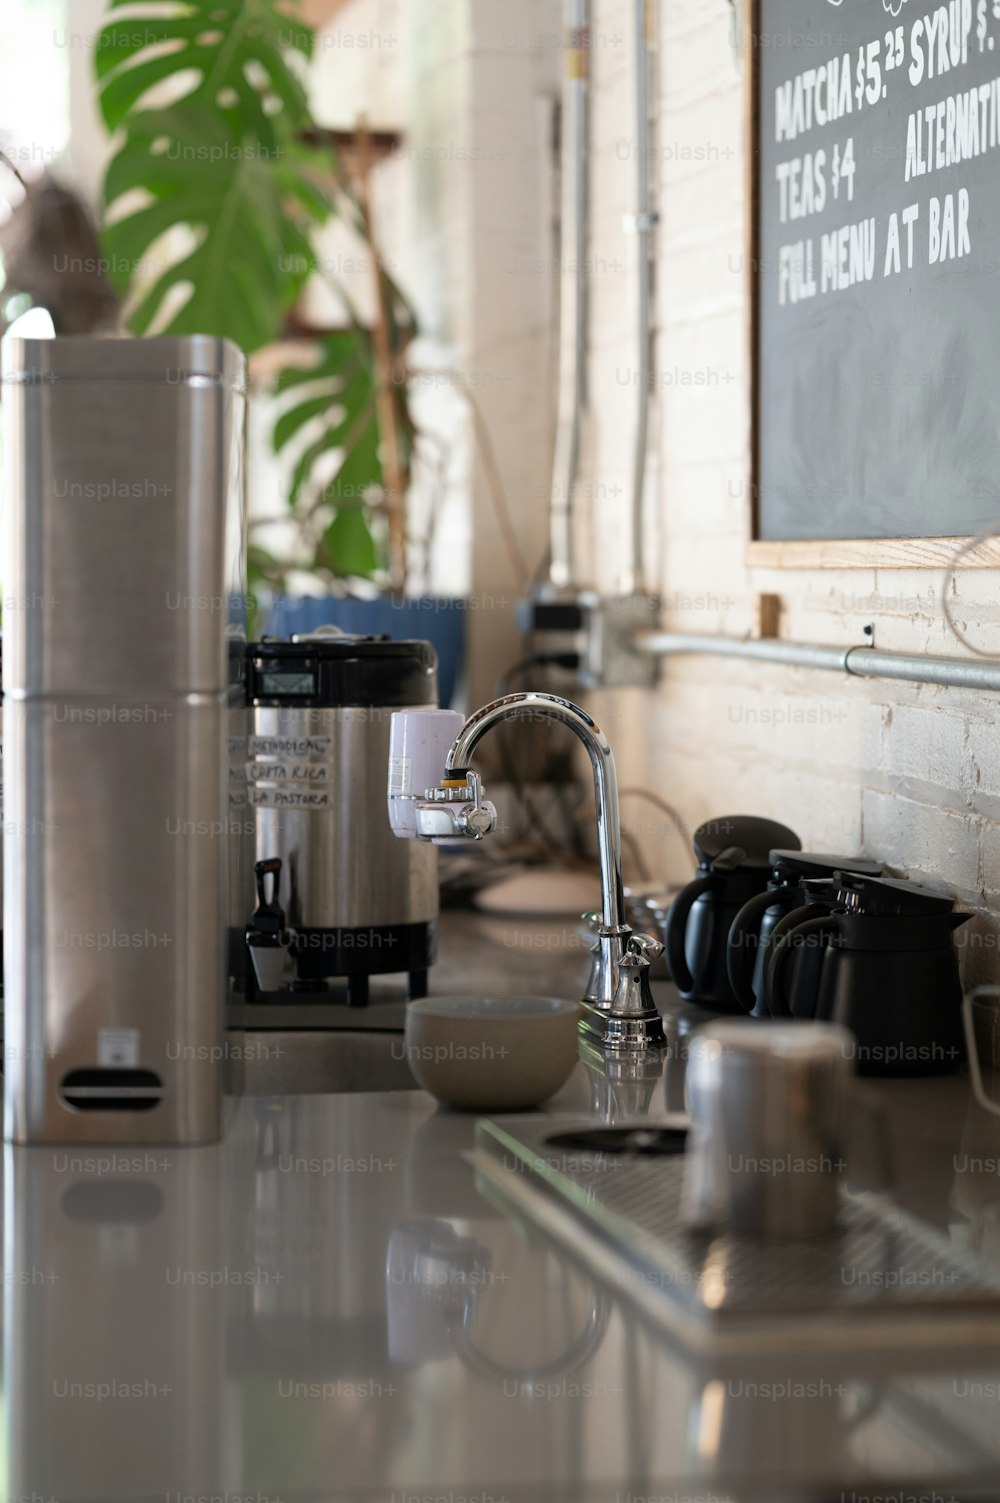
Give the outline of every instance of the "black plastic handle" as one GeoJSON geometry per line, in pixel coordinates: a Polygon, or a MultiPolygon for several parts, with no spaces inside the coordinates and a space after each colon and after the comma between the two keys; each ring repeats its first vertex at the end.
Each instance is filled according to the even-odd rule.
{"type": "Polygon", "coordinates": [[[799,894],[795,887],[770,888],[755,895],[740,909],[732,923],[727,940],[726,962],[729,981],[736,999],[747,1012],[752,1012],[757,1002],[752,986],[757,947],[751,940],[752,933],[759,937],[760,923],[768,908],[795,903],[799,894]]]}
{"type": "Polygon", "coordinates": [[[278,856],[257,861],[254,865],[255,882],[258,905],[251,919],[251,926],[259,932],[276,934],[284,928],[285,916],[278,898],[282,861],[278,856]],[[267,889],[267,879],[270,875],[272,879],[269,896],[267,889]]]}
{"type": "MultiPolygon", "coordinates": [[[[794,1017],[787,995],[787,964],[797,948],[807,936],[833,935],[839,928],[836,915],[827,913],[787,928],[775,942],[773,934],[771,952],[766,974],[766,1000],[768,1009],[772,1017],[786,1019],[794,1017]]],[[[813,998],[812,1005],[814,1010],[819,998],[813,998]]]]}
{"type": "MultiPolygon", "coordinates": [[[[771,933],[769,947],[771,951],[789,929],[796,927],[809,918],[818,916],[816,904],[806,904],[791,910],[778,920],[771,933]]],[[[770,962],[770,954],[768,960],[768,966],[770,962]]]]}
{"type": "Polygon", "coordinates": [[[665,925],[665,948],[672,979],[682,992],[689,992],[694,989],[695,981],[688,967],[685,952],[685,943],[687,920],[694,902],[704,893],[711,891],[718,885],[718,878],[710,875],[692,880],[676,895],[668,912],[665,925]]]}

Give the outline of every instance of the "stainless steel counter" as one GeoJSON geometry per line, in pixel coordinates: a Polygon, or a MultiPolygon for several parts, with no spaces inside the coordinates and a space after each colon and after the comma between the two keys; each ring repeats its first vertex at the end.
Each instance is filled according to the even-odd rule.
{"type": "MultiPolygon", "coordinates": [[[[441,1111],[421,1091],[244,1098],[233,1102],[226,1139],[217,1148],[120,1152],[6,1148],[4,1163],[4,1443],[6,1497],[70,1500],[346,1499],[609,1503],[733,1499],[995,1498],[1000,1492],[1000,1349],[921,1357],[880,1352],[824,1358],[693,1359],[534,1230],[509,1219],[478,1185],[461,1153],[472,1144],[473,1119],[441,1111]]],[[[1000,1122],[980,1112],[963,1079],[864,1086],[888,1110],[902,1203],[1000,1267],[1000,1122]]],[[[463,917],[444,924],[439,988],[575,992],[587,958],[572,931],[526,921],[463,917]]],[[[549,1110],[586,1110],[594,1084],[582,1065],[549,1110]]],[[[665,1110],[665,1087],[655,1081],[648,1092],[653,1115],[665,1110]]]]}

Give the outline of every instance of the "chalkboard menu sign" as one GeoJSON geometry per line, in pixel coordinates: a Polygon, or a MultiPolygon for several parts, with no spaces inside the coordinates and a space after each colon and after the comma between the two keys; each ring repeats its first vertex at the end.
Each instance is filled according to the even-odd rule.
{"type": "Polygon", "coordinates": [[[1000,0],[750,0],[747,31],[749,62],[754,504],[752,562],[936,564],[954,552],[954,539],[971,537],[1000,519],[1000,0]]]}

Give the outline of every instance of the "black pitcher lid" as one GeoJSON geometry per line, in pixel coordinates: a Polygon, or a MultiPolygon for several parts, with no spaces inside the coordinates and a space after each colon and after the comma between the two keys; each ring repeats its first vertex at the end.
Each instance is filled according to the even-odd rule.
{"type": "Polygon", "coordinates": [[[952,912],[954,904],[952,897],[922,887],[905,879],[886,877],[871,877],[854,873],[837,873],[837,903],[849,911],[872,915],[905,917],[928,916],[952,912]]]}
{"type": "Polygon", "coordinates": [[[742,852],[740,858],[727,863],[729,867],[770,868],[770,852],[778,847],[784,850],[801,850],[801,842],[792,830],[775,821],[757,816],[724,816],[705,822],[693,833],[693,844],[701,866],[711,867],[724,852],[742,852]]]}
{"type": "Polygon", "coordinates": [[[832,877],[835,872],[849,872],[875,877],[880,876],[884,869],[882,863],[859,857],[826,853],[805,852],[800,850],[773,849],[768,857],[777,875],[805,878],[832,877]]]}

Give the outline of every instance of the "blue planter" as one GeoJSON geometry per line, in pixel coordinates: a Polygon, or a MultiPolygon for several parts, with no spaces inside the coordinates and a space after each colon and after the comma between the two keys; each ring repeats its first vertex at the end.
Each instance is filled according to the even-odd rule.
{"type": "Polygon", "coordinates": [[[322,625],[334,625],[349,633],[390,637],[397,640],[420,639],[432,642],[438,657],[439,702],[443,708],[451,705],[459,685],[464,664],[466,601],[462,598],[424,596],[411,598],[377,597],[369,600],[335,596],[281,596],[274,602],[262,634],[281,637],[310,632],[322,625]]]}

